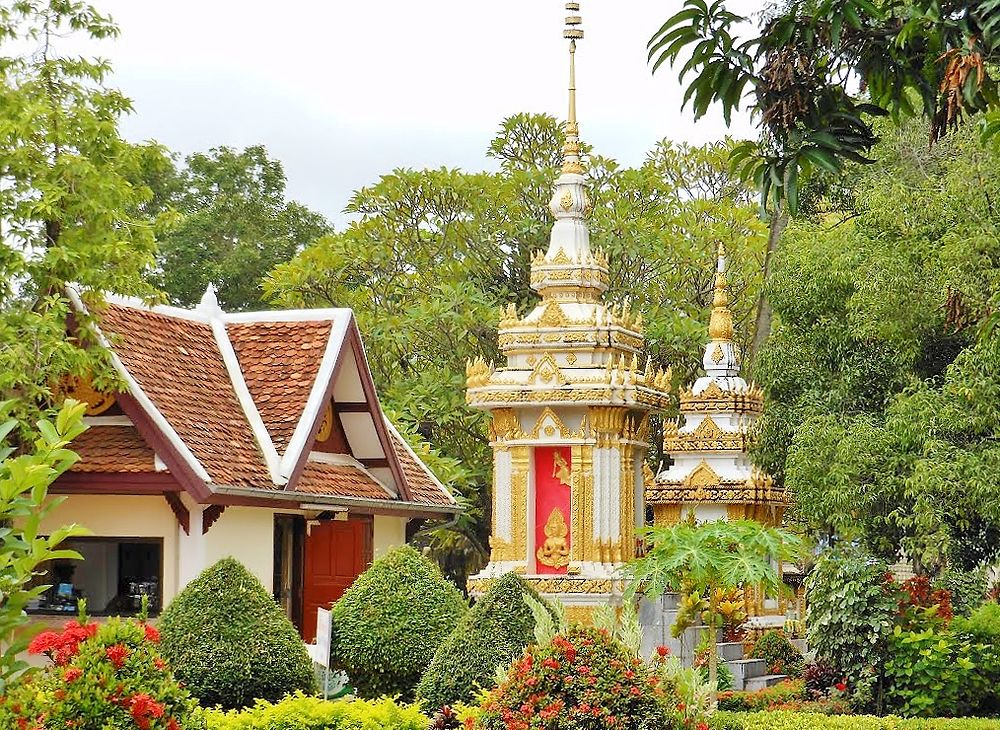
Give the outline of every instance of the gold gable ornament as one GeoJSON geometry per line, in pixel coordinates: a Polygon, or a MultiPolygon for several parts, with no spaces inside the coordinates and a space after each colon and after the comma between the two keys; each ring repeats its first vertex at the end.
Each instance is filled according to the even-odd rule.
{"type": "Polygon", "coordinates": [[[332,404],[328,403],[323,413],[323,417],[316,435],[315,440],[320,443],[327,441],[332,434],[333,424],[333,413],[332,404]]]}
{"type": "Polygon", "coordinates": [[[569,562],[569,550],[567,538],[568,528],[565,517],[560,509],[556,507],[551,512],[544,527],[546,539],[542,546],[536,551],[537,560],[544,565],[555,568],[561,568],[567,566],[569,562]]]}
{"type": "Polygon", "coordinates": [[[116,400],[115,395],[98,391],[94,386],[90,375],[79,376],[73,375],[67,375],[61,381],[57,389],[64,398],[71,398],[86,404],[85,416],[97,416],[105,412],[113,406],[116,400]]]}

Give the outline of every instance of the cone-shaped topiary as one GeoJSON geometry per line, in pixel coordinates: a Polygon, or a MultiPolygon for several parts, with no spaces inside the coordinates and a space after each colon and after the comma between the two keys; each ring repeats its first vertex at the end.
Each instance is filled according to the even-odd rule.
{"type": "Polygon", "coordinates": [[[466,612],[467,606],[462,594],[443,577],[438,567],[411,547],[404,546],[395,549],[372,564],[343,595],[333,608],[334,644],[332,655],[333,666],[346,672],[358,695],[367,699],[383,695],[400,695],[405,699],[410,699],[421,676],[439,646],[466,612]]]}
{"type": "Polygon", "coordinates": [[[417,688],[417,697],[425,701],[425,707],[430,711],[459,702],[468,703],[473,700],[479,687],[490,689],[495,682],[496,668],[501,665],[505,667],[522,655],[525,647],[534,642],[534,619],[524,596],[528,594],[541,601],[534,589],[514,573],[509,573],[494,581],[482,598],[478,601],[438,649],[417,688]]]}
{"type": "Polygon", "coordinates": [[[235,559],[225,558],[204,571],[178,594],[162,614],[160,625],[163,652],[178,679],[206,706],[221,705],[225,709],[251,706],[256,698],[278,701],[286,694],[296,690],[313,691],[315,683],[312,662],[297,631],[257,578],[235,559]]]}

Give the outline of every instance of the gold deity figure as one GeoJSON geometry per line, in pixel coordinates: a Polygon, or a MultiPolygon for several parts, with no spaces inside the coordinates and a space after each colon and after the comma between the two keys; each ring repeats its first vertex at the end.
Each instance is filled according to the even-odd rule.
{"type": "Polygon", "coordinates": [[[559,482],[566,486],[571,486],[571,471],[569,466],[563,456],[557,450],[553,457],[553,471],[552,476],[558,479],[559,482]]]}
{"type": "Polygon", "coordinates": [[[536,556],[539,562],[547,566],[558,568],[567,566],[569,562],[569,548],[567,539],[568,527],[563,514],[559,508],[554,508],[547,519],[544,529],[546,539],[542,546],[536,551],[536,556]]]}

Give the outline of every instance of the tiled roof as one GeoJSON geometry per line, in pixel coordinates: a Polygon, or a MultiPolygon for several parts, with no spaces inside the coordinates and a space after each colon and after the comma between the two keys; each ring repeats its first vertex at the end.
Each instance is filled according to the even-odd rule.
{"type": "Polygon", "coordinates": [[[210,325],[137,308],[110,303],[100,317],[101,329],[111,337],[114,350],[127,369],[217,484],[263,488],[277,488],[271,480],[246,417],[235,394],[210,325]]]}
{"type": "Polygon", "coordinates": [[[454,504],[454,500],[446,493],[424,464],[416,459],[411,453],[395,430],[391,428],[390,432],[394,448],[398,457],[413,500],[419,502],[440,505],[454,504]]]}
{"type": "MultiPolygon", "coordinates": [[[[208,488],[249,488],[338,497],[385,501],[388,508],[396,500],[371,473],[355,465],[307,462],[295,484],[283,484],[279,472],[296,453],[281,460],[306,409],[317,407],[309,398],[319,373],[333,369],[324,359],[334,332],[345,333],[342,317],[351,315],[345,309],[297,314],[285,312],[232,315],[210,308],[190,312],[169,307],[150,308],[115,298],[96,314],[100,328],[138,390],[132,389],[139,404],[197,474],[209,474],[208,488]],[[230,344],[236,355],[236,363],[229,352],[230,344]]],[[[73,443],[83,457],[74,471],[154,471],[154,453],[132,426],[95,426],[73,443]]],[[[412,502],[433,508],[454,506],[454,502],[389,425],[393,449],[388,456],[397,460],[412,502]]],[[[381,421],[382,415],[376,402],[371,416],[381,421]]]]}
{"type": "Polygon", "coordinates": [[[301,416],[314,381],[318,373],[331,332],[331,322],[326,320],[269,322],[229,323],[226,329],[237,356],[250,393],[279,453],[284,451],[301,416]]]}
{"type": "Polygon", "coordinates": [[[381,485],[366,472],[351,465],[338,465],[310,462],[305,465],[301,477],[295,485],[295,491],[306,493],[391,501],[391,497],[381,485]]]}
{"type": "Polygon", "coordinates": [[[74,472],[118,472],[139,473],[155,471],[155,453],[132,426],[93,426],[74,439],[69,448],[79,454],[81,458],[70,470],[74,472]]]}

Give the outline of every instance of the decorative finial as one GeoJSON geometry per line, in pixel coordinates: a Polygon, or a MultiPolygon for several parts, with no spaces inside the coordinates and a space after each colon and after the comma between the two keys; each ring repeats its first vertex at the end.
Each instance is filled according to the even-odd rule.
{"type": "Polygon", "coordinates": [[[196,310],[210,317],[220,317],[224,313],[218,301],[215,287],[213,283],[209,282],[196,310]]]}
{"type": "Polygon", "coordinates": [[[728,307],[729,300],[727,279],[725,274],[726,268],[725,248],[721,241],[718,245],[717,264],[714,286],[713,305],[709,328],[710,337],[714,341],[732,341],[734,335],[732,314],[728,307]]]}
{"type": "Polygon", "coordinates": [[[564,159],[562,173],[583,174],[584,170],[580,157],[581,151],[576,109],[575,57],[576,41],[584,37],[584,31],[578,27],[583,21],[579,14],[580,6],[579,2],[567,2],[565,8],[570,14],[565,19],[566,26],[563,32],[563,36],[570,41],[569,48],[570,59],[569,72],[569,95],[568,118],[566,128],[566,140],[563,150],[564,159]]]}

